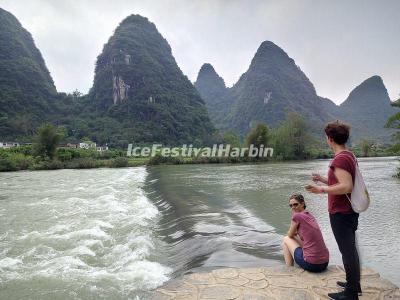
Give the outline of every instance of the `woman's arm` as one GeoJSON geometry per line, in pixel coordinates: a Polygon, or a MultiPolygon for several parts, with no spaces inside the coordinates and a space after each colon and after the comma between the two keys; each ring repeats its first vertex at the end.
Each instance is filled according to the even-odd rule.
{"type": "Polygon", "coordinates": [[[291,223],[291,225],[287,234],[288,237],[293,238],[296,236],[298,227],[298,223],[296,223],[296,222],[292,220],[291,223]]]}

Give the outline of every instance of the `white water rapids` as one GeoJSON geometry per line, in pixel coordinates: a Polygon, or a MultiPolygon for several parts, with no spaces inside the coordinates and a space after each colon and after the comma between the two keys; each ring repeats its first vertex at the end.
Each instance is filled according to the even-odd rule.
{"type": "Polygon", "coordinates": [[[168,273],[172,270],[149,258],[157,243],[152,228],[157,219],[159,213],[157,209],[146,197],[142,188],[146,175],[146,168],[141,167],[128,169],[68,170],[36,172],[22,172],[2,174],[2,181],[0,215],[1,220],[0,241],[0,299],[28,298],[53,299],[56,291],[57,298],[73,299],[92,298],[135,299],[140,292],[156,287],[168,279],[168,273]]]}

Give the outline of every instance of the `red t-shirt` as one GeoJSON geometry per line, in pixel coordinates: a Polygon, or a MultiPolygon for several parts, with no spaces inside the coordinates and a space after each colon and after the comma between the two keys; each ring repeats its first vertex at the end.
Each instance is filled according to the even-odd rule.
{"type": "Polygon", "coordinates": [[[326,246],[319,226],[316,220],[312,214],[307,211],[292,214],[292,220],[298,224],[298,233],[303,243],[303,255],[305,261],[314,264],[321,264],[325,263],[329,261],[329,252],[326,246]]]}
{"type": "MultiPolygon", "coordinates": [[[[345,150],[337,154],[336,154],[329,167],[328,176],[328,185],[330,186],[338,183],[338,182],[334,173],[334,168],[339,168],[344,170],[351,174],[353,182],[354,184],[355,174],[355,170],[356,162],[351,151],[345,150]]],[[[330,214],[341,213],[349,214],[353,212],[349,199],[347,198],[345,194],[339,195],[328,194],[328,210],[330,214]]],[[[351,200],[351,192],[348,196],[351,200]]]]}

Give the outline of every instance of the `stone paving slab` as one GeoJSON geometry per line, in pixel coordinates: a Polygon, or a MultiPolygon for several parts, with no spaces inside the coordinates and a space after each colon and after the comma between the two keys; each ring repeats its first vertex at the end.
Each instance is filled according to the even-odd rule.
{"type": "MultiPolygon", "coordinates": [[[[275,266],[273,267],[247,268],[232,268],[216,269],[209,273],[195,273],[183,276],[180,280],[175,279],[168,282],[154,291],[152,300],[204,300],[208,299],[241,300],[307,300],[328,299],[327,293],[341,291],[336,285],[336,281],[345,281],[345,272],[341,266],[329,266],[325,272],[319,273],[310,273],[296,267],[275,266]]],[[[400,292],[398,287],[389,281],[380,277],[379,273],[369,268],[362,268],[361,283],[363,294],[359,300],[400,300],[400,292]]]]}

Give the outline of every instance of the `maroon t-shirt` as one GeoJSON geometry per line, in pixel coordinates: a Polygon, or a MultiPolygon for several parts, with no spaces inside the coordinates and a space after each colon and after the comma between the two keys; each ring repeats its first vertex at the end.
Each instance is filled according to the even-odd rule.
{"type": "Polygon", "coordinates": [[[316,220],[312,214],[307,211],[302,211],[304,212],[294,213],[291,219],[298,224],[298,233],[303,243],[303,256],[305,261],[309,263],[316,264],[321,264],[325,263],[329,261],[329,252],[326,246],[319,226],[316,220]]]}
{"type": "MultiPolygon", "coordinates": [[[[355,174],[355,170],[356,162],[351,151],[344,150],[339,153],[335,155],[329,167],[328,176],[328,185],[330,186],[338,183],[336,176],[334,174],[334,169],[339,168],[344,170],[351,174],[353,182],[354,184],[355,174]]],[[[353,212],[349,199],[345,196],[347,194],[339,195],[328,194],[328,210],[330,214],[341,213],[349,214],[353,212]]],[[[351,200],[351,192],[348,196],[351,200]]]]}

